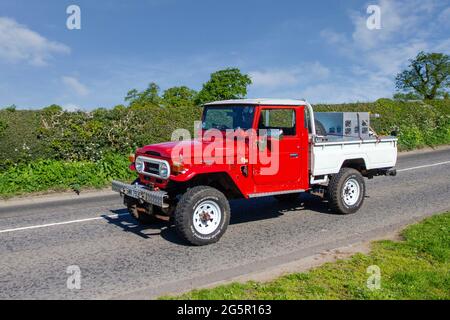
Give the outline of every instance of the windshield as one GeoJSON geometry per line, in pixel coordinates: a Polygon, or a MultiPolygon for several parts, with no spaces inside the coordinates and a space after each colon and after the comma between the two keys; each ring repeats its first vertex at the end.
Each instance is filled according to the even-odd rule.
{"type": "Polygon", "coordinates": [[[215,129],[223,130],[232,129],[234,130],[239,129],[247,130],[251,128],[253,123],[254,111],[255,110],[254,106],[238,105],[228,105],[226,106],[206,106],[204,109],[202,127],[204,130],[215,129]]]}

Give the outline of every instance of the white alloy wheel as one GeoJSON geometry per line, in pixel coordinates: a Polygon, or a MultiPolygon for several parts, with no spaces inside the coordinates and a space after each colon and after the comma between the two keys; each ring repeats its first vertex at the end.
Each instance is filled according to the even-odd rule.
{"type": "Polygon", "coordinates": [[[219,206],[216,202],[209,200],[205,200],[198,205],[195,209],[193,215],[193,223],[195,230],[199,233],[203,235],[207,235],[213,233],[220,225],[222,218],[222,212],[219,206]]]}
{"type": "Polygon", "coordinates": [[[352,206],[357,203],[358,199],[359,199],[361,190],[360,191],[360,186],[357,180],[352,178],[351,178],[346,181],[344,186],[342,190],[342,198],[344,203],[348,206],[352,206]]]}

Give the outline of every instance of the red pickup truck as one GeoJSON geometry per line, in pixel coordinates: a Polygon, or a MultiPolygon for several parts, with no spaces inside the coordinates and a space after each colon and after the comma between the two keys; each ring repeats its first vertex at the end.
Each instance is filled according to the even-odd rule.
{"type": "Polygon", "coordinates": [[[302,191],[319,194],[327,200],[332,211],[342,214],[354,213],[362,206],[366,191],[364,179],[382,175],[396,175],[397,140],[394,136],[380,137],[370,128],[370,117],[368,113],[347,112],[314,113],[311,105],[305,101],[299,100],[265,99],[241,99],[214,102],[204,105],[199,137],[190,140],[166,142],[145,146],[136,150],[135,155],[130,156],[131,164],[129,168],[137,172],[138,177],[132,185],[113,180],[112,189],[124,196],[124,202],[131,215],[143,223],[150,223],[156,219],[173,221],[178,234],[185,240],[194,245],[205,245],[218,241],[225,232],[230,221],[230,207],[227,200],[241,198],[246,199],[273,196],[280,201],[294,201],[302,191]]]}

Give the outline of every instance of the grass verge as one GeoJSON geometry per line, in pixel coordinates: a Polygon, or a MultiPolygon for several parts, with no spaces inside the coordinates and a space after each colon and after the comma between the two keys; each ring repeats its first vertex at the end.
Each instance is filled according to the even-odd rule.
{"type": "Polygon", "coordinates": [[[347,260],[342,260],[332,263],[327,263],[306,273],[296,273],[284,276],[270,282],[262,283],[252,281],[245,283],[234,283],[210,289],[195,290],[177,297],[164,297],[160,299],[240,299],[244,300],[263,299],[410,299],[450,299],[450,211],[427,219],[420,223],[408,227],[401,234],[405,241],[398,242],[385,240],[374,242],[370,254],[357,254],[347,260]],[[368,278],[372,275],[366,271],[369,266],[379,266],[381,277],[380,288],[371,290],[367,285],[368,278]]]}
{"type": "Polygon", "coordinates": [[[109,154],[104,156],[104,158],[96,162],[82,161],[44,160],[37,161],[27,164],[22,164],[14,166],[3,172],[0,172],[0,197],[5,199],[18,195],[44,191],[57,191],[72,190],[77,191],[88,188],[102,188],[109,184],[112,180],[117,179],[127,181],[133,180],[136,174],[128,168],[129,162],[126,156],[109,154]]]}

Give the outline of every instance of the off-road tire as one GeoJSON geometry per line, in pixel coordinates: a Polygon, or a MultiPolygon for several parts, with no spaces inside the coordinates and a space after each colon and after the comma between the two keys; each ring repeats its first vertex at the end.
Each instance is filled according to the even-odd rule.
{"type": "Polygon", "coordinates": [[[365,184],[364,179],[360,172],[352,168],[342,168],[339,172],[331,177],[328,187],[328,194],[329,206],[331,210],[337,213],[342,214],[350,214],[354,213],[359,210],[362,205],[364,201],[365,195],[365,184]],[[350,181],[353,183],[357,183],[359,188],[359,192],[358,196],[354,199],[355,203],[350,205],[345,202],[343,193],[345,188],[348,181],[350,181]]]}
{"type": "Polygon", "coordinates": [[[188,190],[180,199],[175,210],[174,219],[175,228],[179,236],[188,243],[198,246],[206,245],[217,242],[225,232],[228,226],[230,219],[230,208],[228,200],[223,193],[216,189],[208,186],[197,186],[188,190]],[[221,211],[221,219],[216,229],[209,234],[203,234],[197,231],[194,225],[194,214],[197,207],[201,206],[206,201],[214,202],[221,211]]]}
{"type": "Polygon", "coordinates": [[[297,201],[299,199],[300,193],[287,193],[289,194],[285,194],[275,195],[274,198],[278,201],[284,203],[288,203],[297,201]]]}

